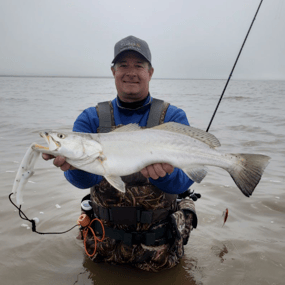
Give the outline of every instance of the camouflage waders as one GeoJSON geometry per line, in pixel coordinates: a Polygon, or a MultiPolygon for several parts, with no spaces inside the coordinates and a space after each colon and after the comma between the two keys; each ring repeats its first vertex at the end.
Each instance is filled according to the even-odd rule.
{"type": "MultiPolygon", "coordinates": [[[[177,202],[177,195],[173,195],[165,193],[153,185],[144,177],[139,172],[122,178],[126,185],[126,193],[122,193],[114,188],[104,179],[100,183],[91,188],[90,198],[93,210],[93,217],[100,219],[104,226],[106,235],[104,240],[97,243],[96,253],[91,259],[95,262],[107,262],[121,264],[130,264],[144,270],[155,272],[164,269],[168,269],[177,265],[184,252],[184,247],[187,243],[192,229],[197,226],[197,220],[194,202],[188,197],[177,202]]],[[[107,132],[114,128],[114,122],[112,112],[112,105],[109,103],[105,103],[105,112],[96,109],[101,121],[98,131],[107,132]],[[110,116],[106,111],[109,104],[110,116]]],[[[152,122],[147,124],[149,127],[163,122],[165,114],[169,104],[159,100],[153,99],[161,110],[157,113],[157,109],[150,112],[149,118],[152,122]],[[157,104],[157,101],[162,102],[157,104]]],[[[94,251],[95,244],[93,235],[89,231],[86,238],[86,250],[90,253],[94,251]]],[[[93,228],[98,238],[101,239],[102,235],[102,226],[95,222],[93,228]]]]}

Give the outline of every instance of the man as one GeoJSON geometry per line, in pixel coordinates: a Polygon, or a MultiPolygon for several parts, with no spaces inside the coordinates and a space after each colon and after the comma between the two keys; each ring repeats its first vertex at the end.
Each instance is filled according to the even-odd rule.
{"type": "MultiPolygon", "coordinates": [[[[192,226],[196,227],[196,216],[193,202],[189,199],[176,204],[176,195],[171,195],[185,192],[193,183],[182,170],[178,169],[167,163],[158,163],[147,166],[138,173],[122,178],[127,186],[126,194],[120,193],[109,184],[103,177],[75,169],[62,157],[58,157],[53,160],[55,165],[65,172],[66,179],[75,186],[82,189],[91,187],[91,196],[89,195],[93,209],[93,216],[102,220],[106,233],[104,241],[98,242],[97,251],[94,242],[95,237],[86,233],[86,248],[88,256],[94,248],[94,252],[91,256],[95,261],[110,261],[120,263],[129,263],[146,270],[155,271],[165,268],[170,268],[177,264],[179,259],[183,254],[183,244],[187,243],[192,226]],[[179,232],[177,223],[183,224],[184,232],[179,232]]],[[[148,127],[162,123],[171,121],[189,125],[184,111],[163,101],[151,98],[149,91],[149,83],[152,77],[154,70],[151,64],[151,55],[147,42],[132,36],[130,36],[118,42],[115,46],[115,50],[112,69],[118,96],[111,102],[99,103],[97,107],[90,107],[80,114],[74,124],[73,131],[91,133],[106,132],[117,127],[131,123],[136,123],[143,127],[148,127]]],[[[103,236],[102,227],[97,224],[94,228],[98,235],[103,236]]],[[[54,157],[43,154],[43,158],[47,160],[54,157]]]]}

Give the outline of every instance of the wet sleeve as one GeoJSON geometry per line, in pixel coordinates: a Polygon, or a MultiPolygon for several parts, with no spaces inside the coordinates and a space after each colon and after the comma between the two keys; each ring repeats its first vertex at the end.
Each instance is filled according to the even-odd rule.
{"type": "MultiPolygon", "coordinates": [[[[173,194],[177,194],[185,192],[194,182],[184,173],[181,169],[175,168],[173,172],[169,175],[168,174],[164,177],[156,180],[150,178],[150,182],[161,190],[167,193],[173,194]]],[[[164,122],[176,122],[182,124],[189,125],[189,123],[186,115],[184,111],[181,109],[174,106],[170,105],[166,113],[166,114],[164,122]]]]}
{"type": "Polygon", "coordinates": [[[168,108],[166,113],[164,122],[175,122],[186,125],[189,125],[189,123],[185,112],[181,109],[171,105],[168,108]]]}
{"type": "Polygon", "coordinates": [[[103,178],[101,176],[93,174],[80,170],[67,170],[69,171],[65,171],[64,174],[67,180],[73,185],[78,188],[82,189],[86,189],[91,187],[95,185],[96,184],[100,183],[103,178]]]}
{"type": "Polygon", "coordinates": [[[78,117],[74,123],[73,130],[75,132],[93,133],[97,133],[97,129],[99,125],[99,120],[96,109],[94,106],[83,111],[78,117]]]}
{"type": "MultiPolygon", "coordinates": [[[[83,189],[89,188],[101,182],[102,176],[97,175],[93,174],[80,170],[69,170],[64,172],[66,179],[73,185],[78,188],[83,189]]],[[[97,131],[97,126],[99,125],[99,121],[96,110],[93,106],[92,108],[87,109],[80,114],[76,120],[73,127],[73,132],[96,133],[97,131]]]]}

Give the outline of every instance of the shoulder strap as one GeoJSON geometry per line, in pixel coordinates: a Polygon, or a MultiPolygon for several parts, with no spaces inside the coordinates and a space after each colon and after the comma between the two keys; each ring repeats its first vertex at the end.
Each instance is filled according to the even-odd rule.
{"type": "MultiPolygon", "coordinates": [[[[114,126],[114,121],[112,109],[111,101],[104,101],[106,102],[102,102],[98,103],[97,108],[98,115],[99,119],[99,132],[102,133],[106,133],[111,131],[113,126],[114,126]]],[[[159,99],[153,98],[151,105],[148,119],[146,128],[150,128],[156,126],[164,122],[164,119],[169,103],[165,102],[164,101],[159,99]]]]}
{"type": "Polygon", "coordinates": [[[111,131],[112,127],[112,114],[111,110],[110,101],[104,101],[106,102],[102,102],[98,103],[97,108],[98,115],[99,119],[99,132],[102,133],[106,133],[111,131]]]}
{"type": "Polygon", "coordinates": [[[148,119],[146,128],[150,128],[158,125],[162,123],[163,123],[166,111],[169,105],[169,103],[167,103],[162,100],[153,98],[151,105],[148,119]]]}

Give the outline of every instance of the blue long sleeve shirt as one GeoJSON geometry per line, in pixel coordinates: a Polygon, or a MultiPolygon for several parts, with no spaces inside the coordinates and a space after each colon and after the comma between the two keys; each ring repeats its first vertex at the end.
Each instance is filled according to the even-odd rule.
{"type": "MultiPolygon", "coordinates": [[[[120,103],[117,97],[112,102],[115,124],[116,126],[121,124],[126,125],[130,123],[136,123],[142,127],[146,126],[150,109],[150,103],[152,99],[149,94],[142,107],[134,110],[123,108],[120,103]]],[[[193,183],[183,171],[177,168],[176,167],[170,175],[168,173],[166,176],[155,180],[150,178],[149,181],[163,191],[172,194],[177,194],[185,192],[193,183]]],[[[75,121],[73,129],[74,132],[97,133],[97,129],[99,125],[99,119],[97,114],[96,107],[90,107],[82,112],[75,121]]],[[[83,189],[89,188],[101,182],[104,177],[79,170],[69,170],[64,173],[67,180],[76,187],[83,189]]],[[[189,125],[186,115],[184,111],[172,105],[169,105],[165,117],[164,122],[175,122],[187,125],[189,125]]]]}

